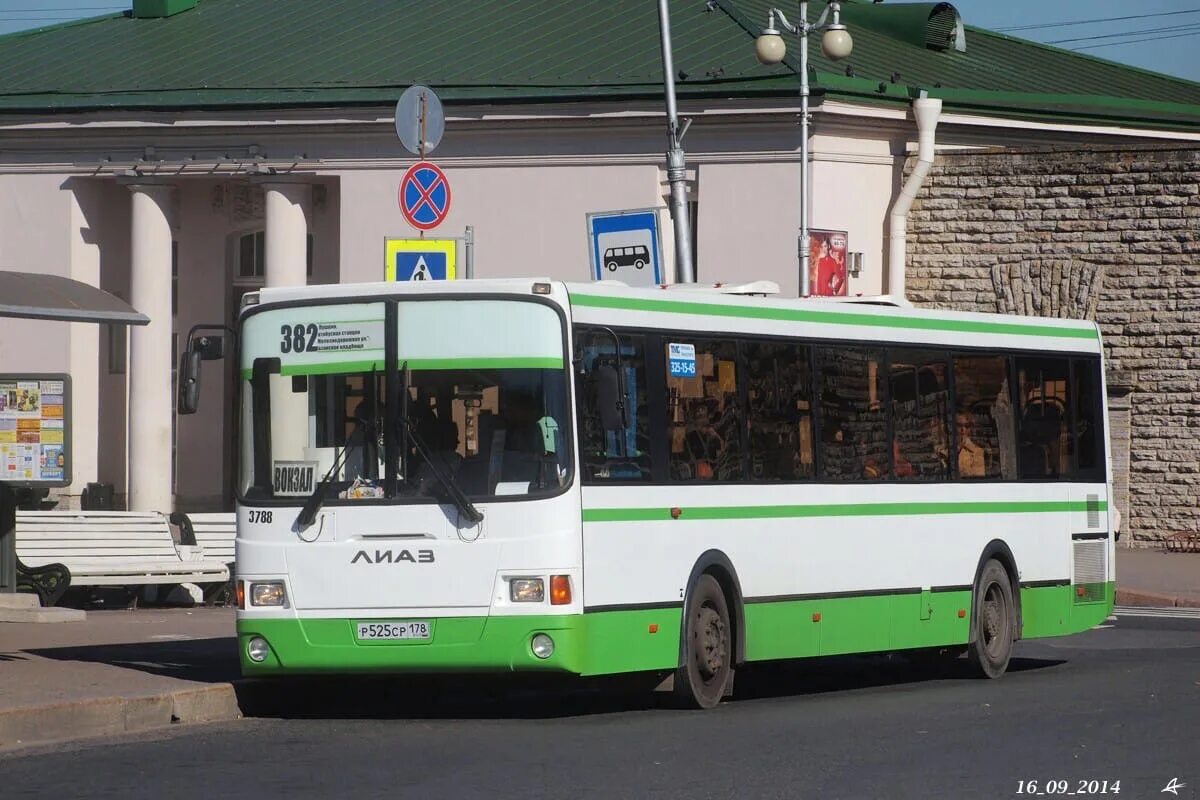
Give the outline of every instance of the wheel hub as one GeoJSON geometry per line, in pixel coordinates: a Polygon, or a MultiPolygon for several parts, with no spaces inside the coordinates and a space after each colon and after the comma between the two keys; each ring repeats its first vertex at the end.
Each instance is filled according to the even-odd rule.
{"type": "Polygon", "coordinates": [[[725,659],[724,646],[725,633],[724,626],[719,614],[713,609],[706,607],[699,612],[697,622],[700,646],[697,650],[697,663],[706,680],[718,674],[723,668],[725,659]]]}
{"type": "Polygon", "coordinates": [[[1003,601],[998,587],[994,584],[988,588],[983,605],[983,632],[985,647],[991,653],[996,649],[1002,634],[1004,616],[1003,611],[1003,601]]]}

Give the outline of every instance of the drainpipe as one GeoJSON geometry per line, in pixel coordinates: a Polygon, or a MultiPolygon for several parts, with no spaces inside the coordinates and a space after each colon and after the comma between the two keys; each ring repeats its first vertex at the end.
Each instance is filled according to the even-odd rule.
{"type": "Polygon", "coordinates": [[[918,128],[918,160],[890,212],[890,221],[887,294],[898,299],[904,299],[905,293],[907,214],[933,163],[935,155],[935,133],[942,106],[941,99],[927,97],[923,91],[920,97],[913,101],[913,112],[918,128]]]}

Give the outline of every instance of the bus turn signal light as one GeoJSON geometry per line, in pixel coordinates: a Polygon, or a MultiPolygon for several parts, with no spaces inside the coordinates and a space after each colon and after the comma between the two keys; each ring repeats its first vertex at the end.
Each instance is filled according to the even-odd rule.
{"type": "Polygon", "coordinates": [[[569,578],[567,575],[552,575],[550,581],[550,597],[552,605],[563,605],[570,604],[572,599],[569,578]]]}
{"type": "Polygon", "coordinates": [[[245,609],[245,583],[241,581],[235,581],[236,591],[236,604],[238,609],[245,609]]]}

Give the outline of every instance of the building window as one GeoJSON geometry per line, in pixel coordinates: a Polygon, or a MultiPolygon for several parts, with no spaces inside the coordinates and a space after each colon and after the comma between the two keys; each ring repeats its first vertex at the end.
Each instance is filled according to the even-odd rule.
{"type": "MultiPolygon", "coordinates": [[[[265,231],[257,231],[244,234],[238,239],[237,258],[235,273],[235,283],[241,285],[263,285],[265,278],[265,231]]],[[[311,278],[313,273],[313,249],[314,243],[313,234],[309,233],[307,237],[306,256],[306,276],[311,278]]]]}

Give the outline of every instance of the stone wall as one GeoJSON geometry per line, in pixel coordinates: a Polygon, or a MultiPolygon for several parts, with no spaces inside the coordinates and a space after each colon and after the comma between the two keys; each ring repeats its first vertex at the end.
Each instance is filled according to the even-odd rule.
{"type": "Polygon", "coordinates": [[[909,224],[907,294],[915,303],[956,309],[1097,319],[1104,335],[1110,380],[1131,385],[1128,466],[1128,510],[1122,509],[1126,534],[1143,543],[1175,532],[1200,530],[1200,147],[1154,147],[1015,149],[939,155],[911,213],[909,224]]]}

